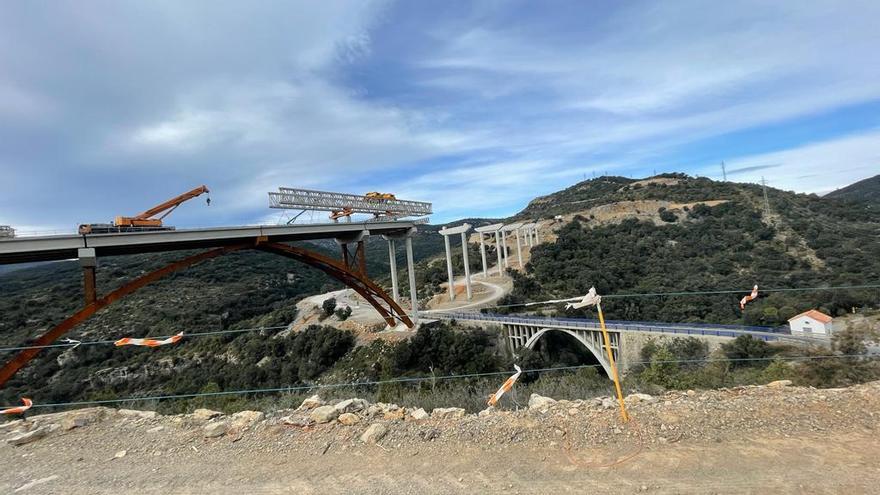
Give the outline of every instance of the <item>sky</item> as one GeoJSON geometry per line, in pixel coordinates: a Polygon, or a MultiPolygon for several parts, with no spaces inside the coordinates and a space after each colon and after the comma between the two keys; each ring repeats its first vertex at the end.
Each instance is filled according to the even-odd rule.
{"type": "Polygon", "coordinates": [[[113,1],[0,2],[0,222],[28,232],[73,230],[78,223],[108,222],[117,214],[132,215],[203,183],[211,189],[211,206],[197,199],[178,208],[167,221],[180,227],[278,223],[282,213],[268,208],[267,192],[281,186],[358,193],[380,191],[434,203],[434,223],[465,217],[499,217],[516,213],[533,198],[606,173],[637,178],[674,171],[720,179],[724,160],[729,180],[766,183],[781,189],[821,194],[880,172],[880,29],[880,1],[864,1],[656,2],[544,1],[407,2],[379,1],[113,1]]]}

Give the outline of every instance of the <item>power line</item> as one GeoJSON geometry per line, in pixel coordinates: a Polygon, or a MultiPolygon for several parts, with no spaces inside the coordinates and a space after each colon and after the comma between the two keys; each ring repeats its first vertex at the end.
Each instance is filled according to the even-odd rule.
{"type": "MultiPolygon", "coordinates": [[[[655,297],[678,296],[712,295],[727,294],[744,294],[749,290],[737,289],[730,290],[696,291],[662,292],[652,293],[626,293],[602,295],[602,298],[655,297]]],[[[816,291],[870,289],[880,288],[880,284],[867,284],[861,285],[822,287],[790,288],[782,288],[760,289],[760,293],[771,292],[793,292],[816,291]]],[[[523,303],[490,306],[489,308],[518,307],[522,306],[560,303],[580,300],[584,296],[579,296],[573,298],[523,303]]]]}
{"type": "MultiPolygon", "coordinates": [[[[389,384],[410,383],[473,378],[506,375],[510,375],[511,371],[490,372],[437,376],[404,377],[382,380],[328,384],[318,384],[281,387],[183,394],[174,394],[154,396],[146,396],[88,401],[81,401],[41,404],[34,404],[32,408],[39,408],[110,404],[129,402],[166,400],[173,399],[187,399],[191,398],[266,393],[274,393],[370,386],[389,384]]],[[[787,361],[802,361],[839,358],[843,359],[858,358],[873,359],[880,358],[880,355],[847,354],[849,355],[790,356],[759,357],[755,358],[711,358],[684,360],[636,361],[629,364],[648,364],[718,362],[748,362],[780,360],[787,361]]],[[[601,367],[601,364],[580,365],[532,369],[524,369],[522,373],[540,373],[601,367]]]]}
{"type": "MultiPolygon", "coordinates": [[[[0,352],[8,352],[32,349],[60,348],[107,344],[113,344],[117,340],[99,340],[95,341],[75,341],[59,344],[52,344],[36,346],[27,346],[0,348],[0,352]]],[[[289,328],[285,324],[284,326],[260,327],[202,332],[190,333],[184,332],[184,338],[229,334],[243,333],[266,330],[276,330],[289,328]]],[[[170,337],[170,336],[151,337],[153,338],[162,339],[170,337]]]]}

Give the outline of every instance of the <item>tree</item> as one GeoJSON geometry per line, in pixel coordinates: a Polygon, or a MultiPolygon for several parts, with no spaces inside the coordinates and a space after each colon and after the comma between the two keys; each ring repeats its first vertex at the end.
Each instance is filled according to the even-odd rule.
{"type": "Polygon", "coordinates": [[[772,350],[766,342],[745,334],[739,336],[732,341],[722,344],[721,348],[726,357],[731,360],[733,367],[748,366],[753,366],[760,363],[760,359],[769,357],[772,353],[772,350]]]}
{"type": "Polygon", "coordinates": [[[329,317],[329,316],[333,314],[337,306],[337,302],[335,298],[329,298],[324,300],[322,304],[322,308],[325,316],[329,317]]]}
{"type": "Polygon", "coordinates": [[[346,306],[343,308],[339,308],[335,310],[335,315],[340,321],[344,321],[348,319],[352,313],[352,310],[350,306],[346,306]]]}

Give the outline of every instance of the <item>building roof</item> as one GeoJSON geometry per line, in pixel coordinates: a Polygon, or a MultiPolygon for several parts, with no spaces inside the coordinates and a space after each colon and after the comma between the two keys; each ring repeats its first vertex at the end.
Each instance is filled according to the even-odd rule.
{"type": "Polygon", "coordinates": [[[816,310],[812,309],[797,315],[789,319],[788,321],[791,321],[800,317],[806,316],[823,323],[828,323],[832,321],[832,317],[821,312],[816,310]]]}

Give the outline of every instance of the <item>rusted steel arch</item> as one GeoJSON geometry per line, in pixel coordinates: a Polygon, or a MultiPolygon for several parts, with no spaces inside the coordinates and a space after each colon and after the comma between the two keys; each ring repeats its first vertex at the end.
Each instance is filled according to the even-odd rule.
{"type": "Polygon", "coordinates": [[[294,259],[319,269],[347,285],[359,294],[377,310],[389,326],[396,326],[398,320],[410,328],[414,326],[413,322],[402,308],[381,288],[369,279],[366,274],[349,268],[344,263],[313,251],[285,244],[264,242],[257,245],[256,249],[294,259]],[[387,308],[382,303],[384,302],[387,308]]]}
{"type": "MultiPolygon", "coordinates": [[[[238,250],[253,248],[253,244],[238,244],[203,252],[172,263],[164,267],[144,275],[133,280],[89,304],[57,325],[34,341],[31,345],[38,346],[43,346],[51,344],[79,324],[100,310],[145,286],[172,273],[191,266],[205,260],[217,257],[238,250]]],[[[4,385],[16,372],[43,350],[38,348],[36,349],[26,349],[20,352],[0,369],[0,386],[4,385]]]]}

